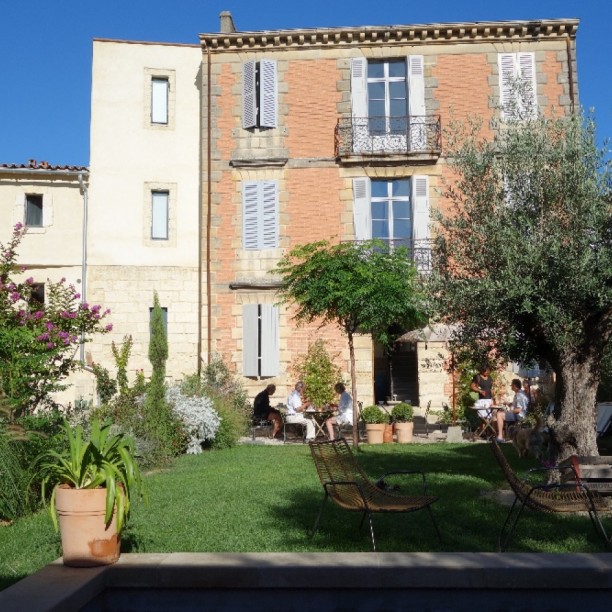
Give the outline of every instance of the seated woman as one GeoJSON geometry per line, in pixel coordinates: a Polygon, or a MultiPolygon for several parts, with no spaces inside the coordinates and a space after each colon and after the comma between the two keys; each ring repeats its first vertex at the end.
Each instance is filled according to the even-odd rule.
{"type": "Polygon", "coordinates": [[[335,392],[339,395],[339,400],[337,405],[333,404],[331,405],[338,408],[339,414],[336,416],[332,416],[325,421],[329,439],[333,441],[335,438],[334,424],[340,424],[353,424],[353,401],[351,396],[347,391],[343,383],[337,383],[334,388],[335,392]]]}
{"type": "Polygon", "coordinates": [[[520,379],[513,379],[511,382],[511,387],[515,395],[510,407],[507,411],[501,410],[497,411],[496,416],[497,429],[498,433],[497,442],[504,442],[503,433],[504,422],[515,423],[522,420],[526,416],[528,407],[528,398],[522,389],[522,385],[520,379]]]}
{"type": "Polygon", "coordinates": [[[270,384],[255,397],[253,409],[255,419],[269,420],[273,423],[272,437],[274,438],[280,435],[282,421],[280,412],[270,406],[270,396],[274,394],[276,390],[276,386],[274,384],[270,384]]]}

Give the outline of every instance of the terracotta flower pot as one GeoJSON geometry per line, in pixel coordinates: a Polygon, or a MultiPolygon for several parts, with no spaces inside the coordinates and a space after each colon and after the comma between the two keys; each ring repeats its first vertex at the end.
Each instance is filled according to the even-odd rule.
{"type": "Polygon", "coordinates": [[[113,564],[118,560],[120,552],[120,537],[117,533],[115,515],[107,529],[105,522],[106,489],[75,489],[64,486],[59,486],[56,492],[56,506],[59,522],[62,546],[63,560],[65,565],[77,567],[88,567],[113,564]]]}
{"type": "Polygon", "coordinates": [[[382,444],[384,434],[385,424],[366,424],[366,430],[368,442],[370,444],[382,444]]]}
{"type": "Polygon", "coordinates": [[[409,422],[405,423],[395,423],[395,430],[397,438],[397,443],[411,443],[413,440],[413,422],[409,422]]]}
{"type": "Polygon", "coordinates": [[[393,443],[393,425],[391,424],[386,424],[384,429],[383,438],[383,442],[386,443],[393,443]]]}

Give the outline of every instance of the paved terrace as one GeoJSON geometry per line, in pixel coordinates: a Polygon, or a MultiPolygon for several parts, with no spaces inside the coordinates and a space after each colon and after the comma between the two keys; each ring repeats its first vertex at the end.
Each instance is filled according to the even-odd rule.
{"type": "Polygon", "coordinates": [[[276,611],[306,611],[475,610],[526,611],[562,610],[609,611],[612,605],[612,553],[593,554],[479,553],[190,553],[153,554],[123,554],[116,565],[100,568],[80,569],[64,567],[59,560],[0,593],[0,609],[4,612],[83,611],[90,612],[127,610],[168,611],[223,610],[276,611]]]}

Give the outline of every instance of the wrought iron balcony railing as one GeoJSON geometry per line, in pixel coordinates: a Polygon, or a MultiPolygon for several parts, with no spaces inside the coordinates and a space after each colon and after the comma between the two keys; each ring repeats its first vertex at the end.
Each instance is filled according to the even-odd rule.
{"type": "Polygon", "coordinates": [[[441,150],[441,123],[439,114],[427,116],[379,117],[359,117],[339,118],[335,133],[336,157],[344,157],[356,155],[380,156],[404,154],[426,154],[439,155],[441,150]]]}
{"type": "MultiPolygon", "coordinates": [[[[407,249],[409,255],[414,262],[418,271],[425,274],[429,273],[432,268],[432,241],[427,239],[416,240],[409,238],[399,239],[401,238],[390,239],[376,238],[381,243],[380,250],[386,249],[391,251],[399,247],[407,249]]],[[[361,243],[364,241],[353,241],[356,243],[361,243]]]]}

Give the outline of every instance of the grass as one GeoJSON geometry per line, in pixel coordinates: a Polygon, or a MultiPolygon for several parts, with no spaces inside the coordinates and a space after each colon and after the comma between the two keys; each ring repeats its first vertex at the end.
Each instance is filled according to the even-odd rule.
{"type": "MultiPolygon", "coordinates": [[[[150,504],[136,503],[121,547],[124,552],[293,552],[370,551],[368,529],[358,530],[360,516],[327,505],[318,534],[311,540],[307,538],[323,496],[308,447],[302,445],[270,446],[243,446],[179,458],[171,470],[149,474],[146,478],[150,504]]],[[[504,486],[503,477],[486,444],[363,445],[357,455],[366,472],[375,477],[389,470],[421,467],[427,472],[431,493],[441,497],[433,507],[444,541],[439,543],[426,512],[395,516],[377,514],[374,519],[378,551],[495,551],[499,529],[508,509],[484,494],[504,486]]],[[[0,590],[33,572],[60,556],[59,536],[54,533],[48,515],[42,512],[0,528],[0,590]]],[[[563,516],[526,513],[519,526],[512,549],[518,551],[549,552],[604,552],[593,531],[587,516],[563,516]]],[[[504,449],[516,471],[523,472],[534,465],[532,461],[518,459],[513,448],[508,444],[504,449]]]]}

